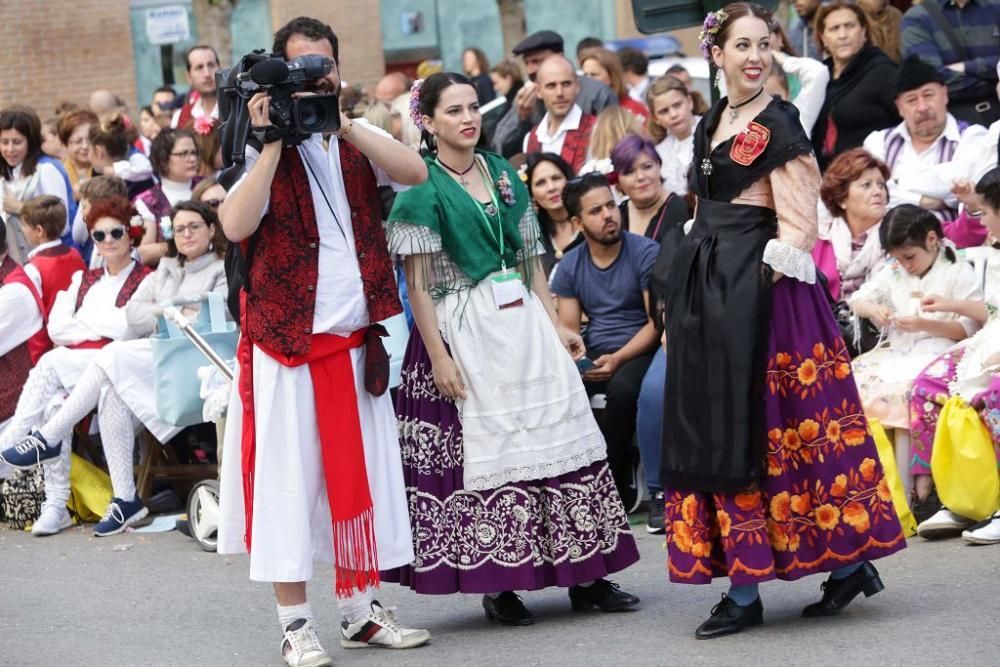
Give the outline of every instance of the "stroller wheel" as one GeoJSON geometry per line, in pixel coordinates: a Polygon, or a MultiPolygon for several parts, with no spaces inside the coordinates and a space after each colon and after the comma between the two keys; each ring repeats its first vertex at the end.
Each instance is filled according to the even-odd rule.
{"type": "Polygon", "coordinates": [[[217,535],[219,519],[219,482],[213,479],[198,482],[192,489],[188,497],[187,510],[191,533],[204,551],[215,552],[217,548],[217,535]]]}

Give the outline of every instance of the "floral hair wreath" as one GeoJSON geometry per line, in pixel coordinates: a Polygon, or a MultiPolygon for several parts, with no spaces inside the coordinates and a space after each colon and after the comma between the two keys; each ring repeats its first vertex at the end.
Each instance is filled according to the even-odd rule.
{"type": "Polygon", "coordinates": [[[720,9],[714,12],[709,12],[706,16],[701,30],[698,37],[701,50],[706,60],[711,59],[711,50],[717,34],[728,17],[725,11],[720,9]]]}
{"type": "Polygon", "coordinates": [[[164,240],[172,240],[174,237],[173,225],[171,217],[165,215],[160,218],[159,222],[160,234],[164,240]]]}
{"type": "Polygon", "coordinates": [[[131,240],[141,240],[144,234],[144,227],[142,218],[139,215],[131,216],[128,227],[128,234],[131,240]]]}
{"type": "Polygon", "coordinates": [[[419,109],[420,97],[421,90],[424,80],[420,79],[413,83],[410,91],[409,108],[410,118],[419,131],[423,131],[426,129],[422,120],[422,115],[419,109]]]}

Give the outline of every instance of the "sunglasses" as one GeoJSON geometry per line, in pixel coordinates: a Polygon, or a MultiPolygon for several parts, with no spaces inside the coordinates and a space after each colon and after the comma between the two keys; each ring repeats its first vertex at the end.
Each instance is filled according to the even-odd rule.
{"type": "Polygon", "coordinates": [[[218,209],[223,201],[222,199],[214,199],[210,199],[202,200],[202,202],[208,206],[213,209],[218,209]]]}
{"type": "Polygon", "coordinates": [[[93,240],[98,243],[104,242],[109,237],[114,240],[121,240],[125,235],[125,229],[122,227],[118,227],[106,232],[101,230],[93,231],[92,236],[93,240]]]}

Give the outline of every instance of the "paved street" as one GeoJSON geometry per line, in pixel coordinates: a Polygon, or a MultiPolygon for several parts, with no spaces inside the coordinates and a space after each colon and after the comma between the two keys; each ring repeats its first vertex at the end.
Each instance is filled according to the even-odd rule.
{"type": "MultiPolygon", "coordinates": [[[[435,638],[429,647],[397,653],[376,650],[344,651],[335,642],[336,606],[332,596],[330,571],[324,568],[310,591],[323,638],[338,665],[693,665],[823,665],[871,663],[882,665],[1000,665],[996,644],[997,620],[1000,616],[1000,547],[967,547],[957,540],[929,544],[916,538],[903,553],[878,563],[888,589],[873,599],[857,601],[841,618],[811,621],[798,616],[801,607],[819,596],[820,577],[792,583],[773,583],[763,586],[766,626],[739,636],[702,643],[691,634],[725,588],[723,581],[707,588],[672,585],[665,581],[662,540],[639,533],[643,560],[614,579],[643,598],[642,610],[626,615],[572,614],[564,591],[551,589],[524,596],[538,621],[532,628],[510,629],[487,625],[477,596],[420,597],[389,584],[380,597],[384,603],[398,606],[401,619],[430,628],[435,638]]],[[[82,666],[283,665],[276,650],[279,634],[269,587],[247,581],[247,560],[203,553],[194,542],[176,533],[125,535],[95,540],[87,528],[75,528],[55,537],[41,539],[0,528],[0,664],[82,666]]]]}

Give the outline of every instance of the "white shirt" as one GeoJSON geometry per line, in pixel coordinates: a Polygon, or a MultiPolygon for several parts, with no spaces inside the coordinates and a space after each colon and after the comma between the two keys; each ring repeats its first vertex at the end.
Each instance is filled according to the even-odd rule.
{"type": "MultiPolygon", "coordinates": [[[[191,182],[179,182],[170,180],[165,178],[161,178],[160,187],[171,206],[175,205],[181,201],[187,200],[191,198],[192,188],[191,182]]],[[[158,222],[148,207],[142,200],[137,198],[134,203],[137,212],[143,220],[158,222]]]]}
{"type": "MultiPolygon", "coordinates": [[[[337,136],[330,137],[328,150],[324,148],[321,134],[315,134],[298,146],[309,180],[320,238],[316,300],[312,330],[314,334],[331,333],[345,336],[369,324],[367,302],[364,292],[356,253],[350,208],[343,179],[337,136]],[[327,204],[327,198],[336,211],[336,218],[327,204]]],[[[372,163],[372,167],[379,185],[390,185],[399,191],[404,187],[391,181],[383,170],[372,163]]],[[[249,145],[246,150],[246,172],[251,169],[259,154],[249,145]]],[[[355,119],[354,123],[364,123],[366,128],[387,137],[390,135],[360,119],[355,119]]],[[[242,184],[246,177],[245,173],[227,194],[232,195],[242,184]]],[[[261,212],[262,218],[269,210],[269,195],[261,212]]]]}
{"type": "MultiPolygon", "coordinates": [[[[561,154],[566,135],[569,131],[579,129],[583,114],[581,108],[575,103],[554,133],[549,134],[549,112],[545,114],[535,130],[536,137],[541,145],[541,152],[547,152],[561,154]]],[[[524,153],[528,151],[529,135],[524,138],[523,146],[524,153]]]]}
{"type": "Polygon", "coordinates": [[[930,197],[947,200],[952,197],[950,190],[956,180],[967,180],[975,184],[990,170],[997,167],[997,146],[1000,139],[1000,121],[996,121],[987,130],[979,126],[970,126],[966,131],[951,161],[935,165],[907,174],[900,179],[899,187],[912,191],[921,192],[930,197]],[[964,140],[974,128],[976,128],[973,140],[964,140]]]}
{"type": "MultiPolygon", "coordinates": [[[[200,96],[193,104],[191,108],[191,116],[192,120],[206,115],[202,100],[200,96]]],[[[171,128],[177,128],[179,121],[182,109],[176,109],[171,119],[171,128]]],[[[219,119],[219,114],[218,99],[216,103],[209,115],[211,119],[219,119]]]]}
{"type": "Polygon", "coordinates": [[[693,158],[693,149],[694,129],[700,120],[700,116],[694,116],[692,123],[692,131],[686,139],[680,140],[674,135],[669,133],[660,143],[656,145],[656,150],[661,159],[661,175],[664,180],[664,186],[666,190],[682,196],[687,193],[689,188],[688,176],[693,158]]]}
{"type": "MultiPolygon", "coordinates": [[[[26,341],[44,326],[44,321],[34,297],[28,287],[19,283],[11,283],[0,286],[0,357],[26,341]]],[[[25,263],[23,269],[40,294],[42,286],[40,274],[34,266],[25,263]]],[[[29,259],[40,251],[60,245],[60,241],[53,241],[39,245],[28,254],[29,259]]]]}
{"type": "Polygon", "coordinates": [[[57,167],[47,162],[39,162],[34,174],[26,178],[21,176],[23,163],[13,168],[11,180],[0,178],[0,211],[8,187],[12,190],[15,196],[22,202],[39,195],[52,195],[58,197],[67,208],[67,225],[69,224],[68,211],[69,206],[67,186],[65,180],[57,167]]]}
{"type": "Polygon", "coordinates": [[[807,135],[811,133],[825,100],[827,87],[830,76],[829,70],[824,63],[809,57],[799,57],[785,56],[781,64],[786,73],[797,77],[800,84],[799,92],[791,102],[798,109],[801,123],[807,135]]]}
{"type": "Polygon", "coordinates": [[[95,341],[105,338],[115,340],[124,339],[127,327],[124,307],[116,307],[115,302],[126,279],[136,267],[136,263],[132,262],[114,277],[106,271],[85,295],[80,308],[76,311],[76,303],[84,272],[79,270],[74,274],[67,289],[58,293],[49,316],[48,335],[56,346],[68,346],[87,341],[95,341]]]}
{"type": "MultiPolygon", "coordinates": [[[[873,132],[864,140],[864,148],[873,155],[883,160],[887,159],[887,148],[895,135],[903,138],[903,144],[894,165],[890,165],[892,172],[888,187],[890,195],[889,208],[906,203],[918,205],[922,195],[943,199],[950,208],[957,208],[957,201],[950,191],[952,183],[942,183],[933,188],[934,194],[929,193],[920,183],[922,173],[942,163],[940,159],[943,142],[949,141],[958,142],[953,159],[962,151],[968,152],[970,148],[984,142],[988,131],[980,125],[970,125],[961,133],[957,122],[951,114],[947,114],[945,129],[932,145],[920,153],[915,150],[910,133],[904,122],[893,128],[873,132]]],[[[996,142],[992,146],[994,165],[996,158],[996,142]]]]}
{"type": "Polygon", "coordinates": [[[651,81],[650,77],[646,76],[641,79],[635,86],[628,86],[628,93],[631,98],[644,104],[646,103],[645,96],[651,81]]]}

